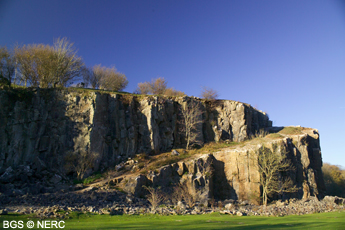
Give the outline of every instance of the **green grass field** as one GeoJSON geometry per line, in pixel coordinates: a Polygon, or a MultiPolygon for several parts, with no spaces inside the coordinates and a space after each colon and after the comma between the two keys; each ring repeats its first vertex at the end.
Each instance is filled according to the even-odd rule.
{"type": "MultiPolygon", "coordinates": [[[[117,216],[83,214],[75,213],[71,214],[71,219],[64,220],[65,229],[151,229],[213,229],[298,229],[345,229],[345,212],[332,212],[330,213],[322,213],[300,216],[270,217],[248,216],[237,217],[239,216],[224,215],[216,213],[203,215],[170,216],[148,215],[135,215],[131,216],[127,215],[117,216]]],[[[29,229],[25,226],[27,221],[31,220],[35,222],[35,227],[31,229],[36,229],[36,222],[41,220],[21,215],[12,214],[0,216],[1,225],[1,229],[6,229],[3,225],[4,221],[16,221],[23,220],[24,226],[22,229],[29,229]]]]}

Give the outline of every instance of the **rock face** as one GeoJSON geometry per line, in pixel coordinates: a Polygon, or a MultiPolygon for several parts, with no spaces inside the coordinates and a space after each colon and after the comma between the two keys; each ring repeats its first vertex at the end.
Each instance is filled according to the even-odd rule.
{"type": "Polygon", "coordinates": [[[252,158],[252,153],[263,145],[271,149],[274,143],[282,146],[281,152],[287,152],[287,157],[291,162],[294,169],[285,177],[290,177],[299,190],[298,192],[291,194],[284,194],[283,197],[276,197],[282,199],[293,198],[308,198],[311,196],[315,196],[319,198],[323,198],[325,191],[325,186],[322,171],[322,160],[319,142],[319,135],[316,129],[307,129],[303,134],[297,135],[292,135],[278,140],[274,140],[252,146],[221,151],[213,154],[216,160],[214,163],[215,171],[214,180],[214,192],[216,196],[222,199],[249,200],[253,200],[261,194],[260,187],[260,176],[257,166],[252,158]]]}
{"type": "Polygon", "coordinates": [[[64,157],[66,153],[83,151],[96,152],[99,156],[93,170],[101,170],[114,165],[138,153],[164,152],[177,147],[185,146],[185,138],[181,130],[181,106],[191,100],[197,101],[203,113],[202,118],[202,124],[198,128],[200,141],[204,143],[216,140],[242,141],[262,128],[271,127],[272,123],[266,114],[253,108],[249,105],[234,101],[227,101],[205,102],[200,99],[187,97],[173,98],[149,96],[138,96],[96,92],[63,90],[37,89],[22,91],[24,90],[0,91],[0,174],[4,173],[8,167],[15,167],[33,162],[38,162],[38,167],[44,166],[48,168],[64,171],[64,157]]]}
{"type": "Polygon", "coordinates": [[[125,192],[133,194],[136,196],[143,197],[147,192],[143,186],[163,187],[168,193],[172,192],[174,186],[181,184],[188,187],[191,193],[199,192],[200,202],[202,203],[207,202],[209,198],[213,197],[213,173],[214,169],[213,162],[216,159],[211,155],[205,155],[196,159],[192,159],[184,162],[180,162],[165,166],[162,167],[155,171],[151,171],[146,175],[139,175],[121,179],[121,186],[125,192]]]}
{"type": "MultiPolygon", "coordinates": [[[[182,125],[181,109],[192,100],[199,104],[202,114],[199,118],[202,122],[197,127],[199,143],[223,140],[242,142],[263,128],[267,129],[273,125],[266,114],[240,102],[219,100],[211,102],[191,97],[180,97],[176,98],[93,92],[85,90],[78,91],[39,89],[37,90],[4,90],[0,91],[0,183],[3,190],[9,191],[20,186],[23,182],[34,186],[37,180],[43,177],[47,184],[52,185],[60,183],[66,175],[73,173],[73,169],[66,169],[66,155],[83,151],[99,153],[94,168],[88,172],[106,169],[126,160],[136,154],[164,152],[176,148],[186,146],[186,138],[181,129],[182,125]],[[18,181],[16,187],[12,186],[13,181],[18,181]]],[[[323,197],[325,189],[321,168],[322,162],[318,131],[313,129],[305,129],[302,133],[291,135],[282,135],[278,138],[266,139],[263,143],[257,142],[244,143],[238,146],[165,166],[146,175],[133,175],[126,178],[116,178],[113,183],[120,184],[124,190],[139,197],[147,194],[142,186],[160,186],[169,190],[174,184],[182,183],[196,191],[200,191],[200,202],[204,203],[210,198],[255,201],[261,195],[258,169],[251,155],[263,145],[271,149],[273,144],[280,144],[281,152],[285,152],[295,168],[284,177],[289,177],[299,189],[296,193],[277,196],[276,199],[323,197]]]]}
{"type": "Polygon", "coordinates": [[[135,178],[127,178],[128,185],[123,186],[125,191],[142,197],[145,192],[141,185],[152,186],[156,187],[160,186],[168,188],[177,184],[185,182],[190,183],[193,190],[201,192],[201,202],[206,201],[211,198],[222,200],[248,200],[254,203],[259,203],[261,194],[260,181],[260,176],[256,162],[255,153],[263,144],[266,148],[270,148],[274,145],[280,146],[279,153],[285,152],[294,169],[281,176],[291,178],[298,191],[294,193],[285,193],[280,195],[276,195],[275,199],[288,199],[292,198],[305,199],[316,196],[319,199],[323,197],[325,192],[325,188],[322,171],[322,161],[319,142],[319,135],[316,129],[304,129],[303,133],[296,135],[288,135],[273,139],[266,138],[258,142],[254,140],[241,147],[228,148],[224,150],[210,154],[203,155],[191,160],[176,163],[162,167],[155,172],[151,172],[147,175],[141,175],[135,178]]]}

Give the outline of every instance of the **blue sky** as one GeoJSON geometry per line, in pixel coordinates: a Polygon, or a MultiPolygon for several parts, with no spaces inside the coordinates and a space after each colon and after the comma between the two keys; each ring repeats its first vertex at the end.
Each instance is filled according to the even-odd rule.
{"type": "Polygon", "coordinates": [[[133,92],[139,82],[149,81],[153,78],[164,77],[168,82],[168,86],[183,91],[189,95],[199,96],[203,85],[218,90],[220,98],[246,102],[268,113],[275,126],[299,125],[319,129],[323,158],[324,162],[345,166],[345,149],[342,144],[345,138],[345,2],[333,0],[299,0],[277,1],[255,0],[201,1],[203,0],[118,1],[30,0],[0,0],[0,45],[11,46],[16,43],[23,44],[39,43],[52,44],[54,38],[66,37],[75,44],[79,54],[88,66],[99,64],[109,67],[115,65],[118,70],[127,76],[129,84],[125,91],[133,92]]]}

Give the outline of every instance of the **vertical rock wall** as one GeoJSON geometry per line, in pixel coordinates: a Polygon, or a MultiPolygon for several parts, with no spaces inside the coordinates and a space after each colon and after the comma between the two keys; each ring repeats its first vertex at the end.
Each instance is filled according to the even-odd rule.
{"type": "Polygon", "coordinates": [[[256,110],[249,105],[233,101],[222,101],[206,102],[196,98],[183,97],[175,98],[148,96],[135,96],[127,94],[121,94],[103,93],[83,90],[77,91],[63,90],[39,89],[37,90],[26,90],[0,91],[0,173],[10,166],[26,165],[38,158],[46,163],[51,168],[63,170],[64,156],[67,152],[75,152],[82,151],[97,152],[99,156],[94,170],[102,170],[138,153],[147,153],[167,151],[175,147],[185,147],[185,138],[180,130],[181,106],[191,100],[197,101],[201,106],[203,123],[198,128],[202,142],[208,142],[221,139],[235,141],[242,141],[260,129],[272,126],[266,114],[256,110]]]}
{"type": "Polygon", "coordinates": [[[260,143],[256,143],[254,139],[250,144],[227,149],[210,154],[205,154],[195,158],[164,166],[147,175],[132,175],[126,177],[127,181],[120,186],[127,192],[139,196],[144,196],[146,192],[142,185],[159,187],[160,186],[171,191],[173,186],[186,183],[192,186],[188,187],[200,192],[200,198],[202,203],[212,198],[223,200],[227,199],[240,200],[248,200],[255,203],[260,203],[262,194],[260,183],[260,174],[258,168],[256,154],[255,152],[263,146],[272,150],[274,145],[278,146],[276,154],[286,154],[291,163],[293,169],[280,175],[286,180],[288,176],[299,190],[291,193],[276,194],[272,199],[307,198],[314,196],[321,199],[324,195],[325,187],[322,172],[322,161],[318,135],[317,130],[311,129],[304,129],[304,134],[294,135],[287,135],[278,139],[261,139],[260,143]]]}
{"type": "MultiPolygon", "coordinates": [[[[319,142],[319,135],[316,129],[308,129],[305,134],[299,135],[293,135],[274,141],[264,143],[265,147],[272,148],[273,143],[282,146],[281,152],[287,151],[287,157],[291,162],[294,170],[290,171],[288,175],[299,190],[295,193],[283,195],[286,197],[276,197],[281,198],[294,197],[299,199],[314,196],[319,198],[324,196],[325,186],[322,171],[322,160],[319,142]]],[[[254,161],[251,155],[255,150],[260,148],[262,144],[255,146],[233,149],[218,152],[213,154],[215,158],[214,166],[215,170],[214,183],[214,193],[216,197],[223,199],[229,199],[251,200],[257,197],[261,194],[260,187],[260,177],[257,165],[254,161]]]]}

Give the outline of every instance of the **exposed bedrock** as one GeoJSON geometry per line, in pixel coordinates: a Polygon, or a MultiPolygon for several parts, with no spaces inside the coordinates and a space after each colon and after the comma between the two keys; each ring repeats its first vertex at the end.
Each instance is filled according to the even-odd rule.
{"type": "Polygon", "coordinates": [[[84,90],[80,91],[41,89],[35,89],[20,93],[16,91],[0,91],[0,174],[10,167],[14,168],[20,165],[27,165],[36,160],[42,160],[50,169],[51,167],[64,173],[64,157],[66,153],[84,151],[95,152],[99,154],[94,171],[106,169],[138,153],[164,152],[177,147],[184,147],[186,143],[184,134],[181,130],[181,106],[191,100],[196,101],[200,106],[203,113],[201,117],[202,125],[198,126],[200,142],[204,143],[216,140],[242,141],[262,128],[272,127],[272,123],[266,114],[246,104],[234,101],[219,100],[211,102],[191,97],[180,97],[174,98],[151,96],[135,96],[127,94],[102,93],[84,90]]]}
{"type": "Polygon", "coordinates": [[[162,167],[154,172],[151,171],[148,175],[139,175],[125,178],[120,184],[126,192],[132,193],[138,196],[143,196],[146,192],[142,186],[160,186],[168,189],[177,184],[185,182],[190,183],[191,187],[201,192],[201,196],[203,200],[214,198],[222,200],[228,199],[239,200],[249,200],[253,202],[257,202],[262,194],[260,186],[260,176],[255,156],[255,152],[263,145],[268,148],[272,148],[272,145],[279,145],[280,147],[278,154],[285,152],[294,169],[281,176],[285,178],[290,177],[299,190],[294,193],[284,193],[276,196],[275,199],[286,199],[293,198],[304,199],[314,196],[320,199],[324,196],[325,188],[322,171],[322,161],[319,140],[319,135],[316,129],[305,129],[302,134],[285,136],[279,139],[269,140],[263,141],[262,143],[248,144],[241,147],[230,148],[210,154],[206,154],[191,160],[180,162],[162,167]]]}

